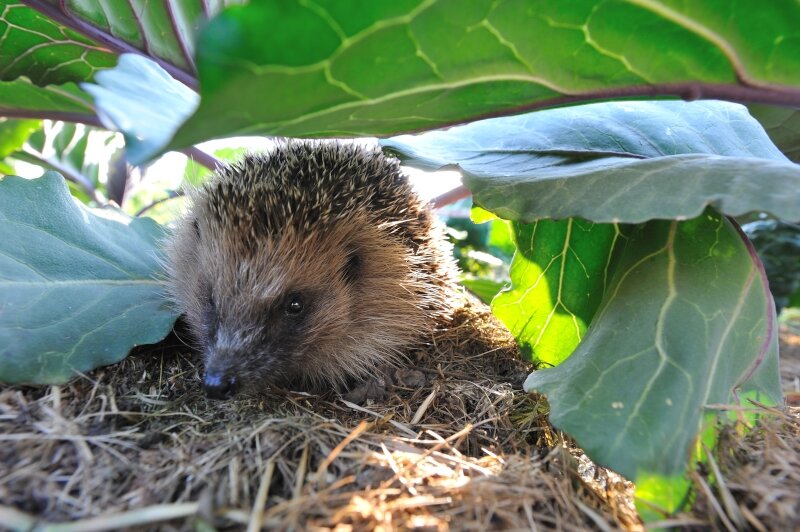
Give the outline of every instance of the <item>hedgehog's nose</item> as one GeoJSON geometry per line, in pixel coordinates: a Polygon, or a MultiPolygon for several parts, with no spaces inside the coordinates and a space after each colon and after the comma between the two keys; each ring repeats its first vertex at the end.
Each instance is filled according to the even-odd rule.
{"type": "Polygon", "coordinates": [[[226,376],[220,373],[214,372],[206,372],[204,379],[204,389],[207,396],[212,399],[225,400],[230,398],[236,393],[237,385],[237,381],[235,377],[231,376],[226,376]]]}

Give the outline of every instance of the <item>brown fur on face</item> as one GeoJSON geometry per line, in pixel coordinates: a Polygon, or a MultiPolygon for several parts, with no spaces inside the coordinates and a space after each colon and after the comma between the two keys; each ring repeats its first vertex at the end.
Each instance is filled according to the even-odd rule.
{"type": "Polygon", "coordinates": [[[429,336],[439,319],[449,313],[448,295],[454,286],[453,265],[440,230],[428,208],[416,197],[396,161],[385,158],[379,151],[334,143],[288,142],[267,156],[248,156],[239,165],[223,169],[195,195],[192,208],[179,225],[168,248],[172,292],[205,356],[207,390],[210,380],[235,383],[237,389],[259,390],[271,384],[307,387],[340,386],[350,377],[366,377],[377,365],[395,361],[409,347],[429,336]]]}

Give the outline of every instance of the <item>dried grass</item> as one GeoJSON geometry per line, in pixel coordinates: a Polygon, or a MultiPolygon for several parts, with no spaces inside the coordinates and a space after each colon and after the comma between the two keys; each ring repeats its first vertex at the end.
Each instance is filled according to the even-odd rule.
{"type": "MultiPolygon", "coordinates": [[[[145,350],[112,367],[98,370],[65,386],[42,388],[11,387],[0,391],[0,523],[21,529],[44,523],[72,522],[72,530],[138,529],[185,530],[211,525],[219,529],[285,529],[386,530],[416,528],[427,530],[544,529],[641,529],[632,501],[632,485],[619,476],[595,466],[572,443],[546,423],[547,405],[519,387],[530,367],[517,359],[511,338],[483,311],[468,309],[459,316],[457,325],[426,350],[412,354],[408,369],[390,371],[373,384],[343,398],[333,394],[322,397],[283,391],[229,402],[208,401],[199,390],[199,362],[176,342],[145,350]]],[[[757,529],[797,528],[799,522],[798,443],[798,411],[789,409],[744,438],[733,435],[725,441],[718,465],[739,516],[725,516],[735,526],[741,522],[757,529]]],[[[724,527],[711,501],[726,511],[719,485],[697,500],[696,511],[677,519],[683,525],[724,527]]]]}
{"type": "Polygon", "coordinates": [[[781,409],[769,409],[756,428],[745,435],[731,428],[723,432],[715,453],[716,460],[709,465],[717,467],[717,471],[698,471],[698,479],[708,485],[715,484],[714,488],[705,492],[701,489],[693,513],[696,518],[701,517],[717,529],[800,530],[800,407],[795,399],[800,396],[800,337],[784,328],[781,332],[781,375],[788,406],[781,409]],[[713,483],[712,478],[720,478],[720,482],[713,483]]]}

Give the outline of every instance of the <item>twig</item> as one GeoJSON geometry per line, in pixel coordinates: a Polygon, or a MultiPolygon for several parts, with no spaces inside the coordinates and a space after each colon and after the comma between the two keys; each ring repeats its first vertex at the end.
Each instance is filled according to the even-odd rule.
{"type": "Polygon", "coordinates": [[[33,529],[37,522],[36,518],[26,513],[20,511],[12,507],[0,506],[0,521],[13,532],[22,531],[29,531],[33,529]]]}
{"type": "Polygon", "coordinates": [[[417,434],[405,425],[389,418],[392,416],[383,416],[377,413],[357,405],[349,401],[340,398],[340,401],[349,408],[361,412],[374,416],[381,420],[381,422],[387,422],[400,430],[410,437],[415,438],[417,434]]]}
{"type": "Polygon", "coordinates": [[[416,411],[410,423],[412,425],[417,425],[422,419],[425,413],[435,398],[439,391],[438,385],[435,385],[433,389],[416,411]]]}
{"type": "Polygon", "coordinates": [[[136,217],[142,216],[145,213],[154,207],[164,202],[175,198],[184,196],[185,192],[182,190],[169,190],[167,196],[163,198],[158,199],[143,207],[133,215],[136,217]]]}
{"type": "Polygon", "coordinates": [[[157,505],[115,514],[103,515],[87,519],[66,523],[39,523],[36,518],[12,508],[0,506],[0,515],[3,519],[3,524],[11,524],[13,530],[35,530],[39,532],[98,532],[123,529],[171,520],[196,514],[199,508],[198,503],[178,503],[157,505]]]}
{"type": "Polygon", "coordinates": [[[262,528],[263,520],[265,508],[268,497],[270,486],[275,467],[275,461],[270,459],[263,474],[252,510],[248,524],[247,532],[259,532],[262,528]]]}
{"type": "Polygon", "coordinates": [[[704,494],[712,508],[722,522],[724,528],[731,532],[735,532],[737,529],[730,520],[713,493],[707,482],[698,474],[695,471],[690,474],[696,485],[700,487],[700,491],[704,494]]]}
{"type": "Polygon", "coordinates": [[[438,209],[450,204],[454,203],[462,199],[470,197],[471,193],[464,185],[461,185],[445,193],[438,196],[431,201],[433,208],[438,209]]]}
{"type": "Polygon", "coordinates": [[[222,166],[222,162],[214,156],[203,151],[195,147],[189,147],[180,151],[199,164],[213,171],[222,166]]]}
{"type": "Polygon", "coordinates": [[[711,450],[703,443],[703,449],[716,481],[717,491],[719,492],[722,504],[726,511],[728,516],[735,525],[737,530],[741,530],[745,529],[745,521],[744,517],[741,513],[737,504],[727,485],[726,481],[715,459],[711,450]]]}
{"type": "Polygon", "coordinates": [[[319,489],[323,487],[324,476],[328,468],[347,445],[357,438],[366,431],[372,428],[375,423],[369,423],[365,420],[362,420],[357,427],[350,432],[328,455],[319,466],[316,473],[316,478],[317,488],[319,489]]]}
{"type": "MultiPolygon", "coordinates": [[[[191,147],[180,151],[199,164],[213,171],[222,166],[222,162],[212,155],[202,151],[195,147],[191,147]]],[[[170,190],[167,196],[154,201],[140,209],[135,215],[137,217],[142,215],[157,205],[174,198],[185,196],[185,190],[170,190]]]]}

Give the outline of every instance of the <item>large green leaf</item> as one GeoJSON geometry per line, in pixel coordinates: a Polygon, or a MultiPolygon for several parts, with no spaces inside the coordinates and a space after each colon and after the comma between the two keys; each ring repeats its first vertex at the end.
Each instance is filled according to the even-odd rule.
{"type": "Polygon", "coordinates": [[[693,102],[662,101],[658,102],[614,102],[593,104],[482,121],[463,126],[411,136],[405,135],[381,141],[383,146],[398,154],[409,164],[429,169],[458,164],[477,204],[505,219],[528,221],[544,218],[562,219],[575,216],[598,222],[639,222],[656,218],[667,219],[696,217],[709,204],[732,216],[754,211],[767,211],[786,219],[800,219],[800,166],[792,163],[774,146],[758,122],[740,105],[717,101],[693,102]]]}
{"type": "Polygon", "coordinates": [[[749,106],[750,112],[763,126],[773,141],[789,159],[795,162],[800,162],[800,109],[796,108],[753,104],[749,106]]]}
{"type": "Polygon", "coordinates": [[[126,54],[121,56],[117,67],[97,74],[96,84],[83,83],[81,87],[94,97],[100,118],[106,127],[123,133],[125,137],[127,158],[134,164],[141,164],[147,161],[170,140],[176,128],[196,109],[198,98],[197,94],[176,81],[156,63],[140,55],[126,54]]]}
{"type": "Polygon", "coordinates": [[[71,29],[60,24],[21,2],[10,0],[0,0],[0,51],[0,81],[12,81],[24,75],[39,85],[58,84],[89,79],[100,69],[113,66],[117,58],[107,48],[71,29]]]}
{"type": "MultiPolygon", "coordinates": [[[[61,12],[66,13],[90,24],[105,34],[112,36],[143,52],[173,72],[184,72],[194,75],[195,41],[200,28],[228,5],[242,4],[244,0],[171,0],[167,2],[153,2],[149,0],[132,0],[122,3],[107,2],[99,0],[46,0],[53,5],[58,5],[61,12]],[[169,65],[175,66],[178,70],[170,69],[169,65]]],[[[125,52],[125,48],[118,46],[118,51],[125,52]]]]}
{"type": "MultiPolygon", "coordinates": [[[[690,447],[700,431],[705,414],[714,410],[714,405],[737,404],[744,397],[737,394],[741,390],[769,405],[782,401],[777,364],[776,322],[774,306],[755,254],[728,220],[709,209],[703,216],[687,221],[652,221],[642,225],[625,227],[628,239],[596,316],[577,349],[559,366],[534,372],[526,381],[525,388],[547,394],[551,407],[550,421],[571,434],[593,459],[633,479],[647,479],[649,487],[659,484],[652,479],[661,479],[662,487],[683,474],[690,456],[690,447]]],[[[684,493],[674,492],[675,498],[650,500],[670,510],[677,508],[684,493]]]]}
{"type": "MultiPolygon", "coordinates": [[[[196,86],[193,61],[194,39],[200,25],[223,8],[227,0],[175,0],[168,2],[149,2],[145,0],[133,0],[129,2],[108,2],[93,0],[32,0],[26,1],[0,0],[0,92],[0,115],[39,117],[93,123],[97,123],[91,99],[73,83],[92,80],[99,71],[114,66],[120,52],[135,52],[145,54],[159,62],[185,85],[196,86]]],[[[152,94],[153,101],[159,101],[161,94],[152,94]]]]}
{"type": "Polygon", "coordinates": [[[113,66],[119,53],[135,52],[150,56],[187,85],[195,86],[194,61],[195,36],[202,24],[228,4],[237,0],[172,0],[168,2],[156,2],[145,0],[131,0],[126,2],[93,0],[28,0],[24,2],[12,0],[0,0],[0,34],[5,35],[0,45],[0,80],[12,80],[24,74],[39,85],[90,80],[99,69],[113,66]]]}
{"type": "Polygon", "coordinates": [[[9,176],[0,180],[0,381],[12,383],[60,383],[69,380],[75,373],[118,361],[135,345],[157,342],[168,333],[177,315],[166,302],[156,242],[164,236],[162,229],[150,219],[133,219],[92,211],[73,201],[60,175],[51,172],[34,181],[9,176]]]}
{"type": "Polygon", "coordinates": [[[599,305],[613,270],[613,256],[619,233],[617,226],[610,224],[595,224],[579,219],[570,219],[562,221],[541,220],[531,224],[513,223],[513,230],[517,249],[510,268],[511,286],[498,294],[492,302],[492,310],[515,336],[524,354],[535,361],[547,365],[557,365],[568,357],[581,340],[599,305]]]}
{"type": "Polygon", "coordinates": [[[800,40],[793,37],[800,22],[800,4],[793,0],[743,1],[680,2],[676,0],[584,0],[569,2],[502,0],[410,0],[368,3],[321,0],[313,3],[255,0],[247,5],[225,10],[204,29],[198,42],[198,66],[203,100],[197,112],[178,132],[172,147],[184,147],[206,138],[240,134],[299,136],[387,135],[471,120],[483,116],[600,98],[662,95],[771,101],[787,104],[800,101],[800,40]]]}
{"type": "Polygon", "coordinates": [[[68,24],[72,21],[85,21],[97,32],[111,39],[118,39],[120,43],[115,51],[119,51],[122,42],[153,57],[163,59],[168,63],[188,72],[193,70],[194,35],[203,21],[207,18],[209,7],[215,12],[221,2],[207,2],[200,0],[182,0],[166,2],[155,2],[144,0],[138,0],[122,2],[108,2],[96,0],[70,1],[48,0],[32,3],[38,7],[48,3],[53,6],[51,13],[57,14],[62,22],[68,24]]]}

